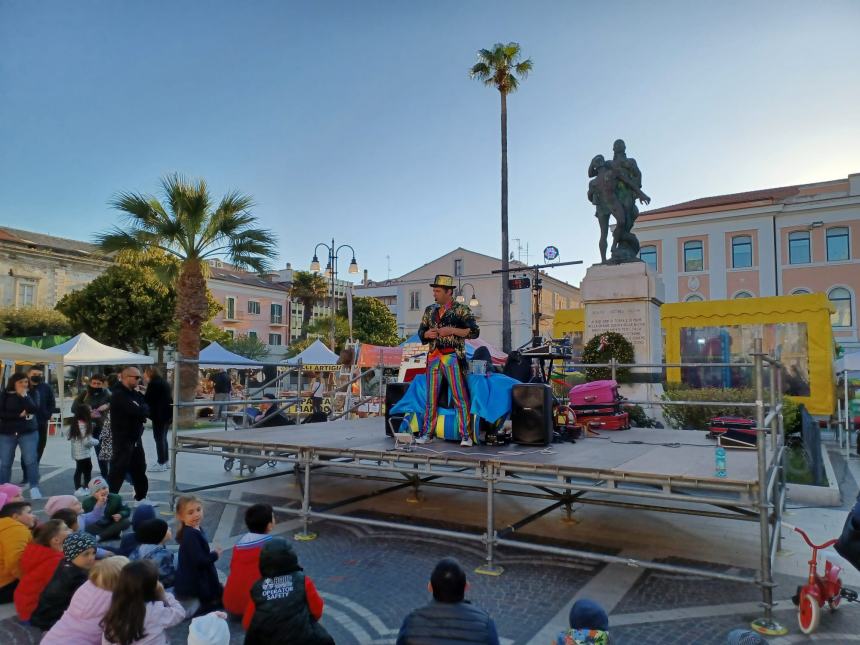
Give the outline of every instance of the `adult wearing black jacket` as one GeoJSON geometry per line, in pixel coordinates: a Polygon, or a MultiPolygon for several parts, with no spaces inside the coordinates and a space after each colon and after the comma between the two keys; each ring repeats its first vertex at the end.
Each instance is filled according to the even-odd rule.
{"type": "Polygon", "coordinates": [[[110,412],[113,453],[108,480],[110,493],[119,493],[127,473],[130,475],[135,492],[135,499],[139,502],[154,503],[146,499],[148,488],[145,455],[142,443],[142,437],[145,421],[150,415],[150,410],[139,387],[141,377],[139,369],[133,367],[127,367],[122,370],[119,382],[112,392],[110,412]]]}
{"type": "Polygon", "coordinates": [[[10,377],[5,391],[0,394],[0,444],[0,483],[9,483],[11,476],[11,469],[14,461],[16,448],[20,446],[23,463],[27,466],[28,480],[31,486],[31,499],[38,499],[42,497],[38,487],[39,479],[38,456],[38,432],[35,417],[37,408],[28,391],[28,377],[22,373],[16,373],[10,377]]]}
{"type": "MultiPolygon", "coordinates": [[[[47,440],[49,423],[53,414],[59,411],[56,405],[56,400],[51,386],[43,381],[43,369],[33,365],[28,371],[29,383],[29,394],[36,406],[35,420],[39,434],[37,451],[38,455],[38,461],[40,462],[44,452],[47,440]]],[[[21,466],[27,480],[26,466],[22,457],[21,466]]]]}
{"type": "Polygon", "coordinates": [[[173,401],[170,386],[155,367],[147,367],[144,372],[145,379],[147,384],[144,398],[149,408],[157,454],[157,462],[149,470],[155,472],[164,471],[169,468],[169,459],[167,435],[168,429],[172,419],[172,407],[173,401]]]}
{"type": "Polygon", "coordinates": [[[396,643],[400,645],[417,645],[426,643],[443,644],[461,644],[470,643],[492,645],[500,645],[495,624],[487,612],[463,599],[467,587],[465,572],[457,561],[451,558],[445,558],[436,565],[430,579],[430,586],[434,599],[431,603],[410,613],[403,622],[396,643]]]}

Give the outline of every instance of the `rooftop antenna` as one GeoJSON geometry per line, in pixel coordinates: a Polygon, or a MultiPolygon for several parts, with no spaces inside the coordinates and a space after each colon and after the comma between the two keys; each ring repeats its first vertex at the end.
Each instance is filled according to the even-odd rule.
{"type": "Polygon", "coordinates": [[[387,265],[387,279],[390,280],[391,271],[390,260],[390,255],[386,255],[387,265]]]}

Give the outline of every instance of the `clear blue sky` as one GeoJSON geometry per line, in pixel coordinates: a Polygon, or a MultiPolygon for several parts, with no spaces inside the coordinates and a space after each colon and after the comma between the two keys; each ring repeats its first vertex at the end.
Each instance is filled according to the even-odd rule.
{"type": "MultiPolygon", "coordinates": [[[[655,207],[707,195],[841,177],[860,170],[860,1],[813,2],[503,2],[447,0],[428,2],[40,1],[0,0],[0,224],[84,239],[120,220],[106,203],[119,190],[154,192],[161,174],[176,171],[206,178],[216,195],[236,187],[256,198],[255,214],[280,238],[280,260],[306,269],[315,243],[332,237],[354,245],[360,265],[376,279],[386,278],[388,254],[393,277],[460,245],[499,256],[499,93],[467,78],[476,50],[499,41],[518,40],[535,71],[509,101],[510,235],[530,244],[533,262],[547,243],[557,244],[564,258],[595,262],[598,232],[586,194],[588,161],[597,153],[610,154],[612,141],[621,136],[644,172],[644,188],[655,207]]],[[[553,274],[577,282],[585,270],[579,267],[553,274]]]]}

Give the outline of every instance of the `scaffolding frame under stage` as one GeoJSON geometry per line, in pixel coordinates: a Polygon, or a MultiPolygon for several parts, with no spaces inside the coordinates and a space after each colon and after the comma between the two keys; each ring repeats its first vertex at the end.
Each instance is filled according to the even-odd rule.
{"type": "MultiPolygon", "coordinates": [[[[750,468],[744,478],[730,479],[674,472],[629,472],[618,468],[559,463],[557,459],[511,459],[491,451],[473,456],[457,456],[392,449],[393,440],[385,441],[378,417],[371,420],[380,426],[378,444],[355,447],[343,446],[333,442],[288,439],[266,442],[265,436],[246,431],[186,434],[172,433],[170,488],[172,508],[178,495],[197,492],[204,501],[246,506],[253,503],[204,495],[208,490],[293,474],[301,487],[301,507],[277,506],[274,510],[298,519],[302,526],[294,536],[297,540],[312,540],[316,535],[309,530],[312,521],[337,521],[481,543],[485,550],[485,563],[477,572],[497,576],[504,572],[496,561],[496,550],[503,546],[546,554],[578,558],[757,585],[762,593],[763,616],[752,626],[764,633],[784,633],[784,629],[773,620],[773,564],[782,539],[782,517],[785,505],[785,475],[780,361],[762,353],[759,338],[753,356],[756,400],[746,405],[755,409],[757,437],[756,455],[748,454],[750,468]],[[573,503],[597,504],[634,510],[646,510],[754,522],[758,524],[760,559],[755,577],[683,565],[627,558],[606,553],[509,539],[511,533],[562,506],[570,519],[573,503]],[[482,534],[335,513],[337,508],[394,491],[412,487],[417,502],[421,486],[450,488],[485,494],[486,500],[485,526],[482,534]],[[251,459],[263,451],[267,461],[292,464],[292,470],[178,490],[176,483],[177,458],[180,453],[251,459]],[[312,507],[312,474],[374,481],[389,485],[367,494],[352,496],[317,508],[312,507]],[[495,514],[496,497],[501,495],[546,500],[549,505],[506,527],[497,528],[495,514]],[[769,370],[769,386],[765,389],[765,372],[769,370]]],[[[178,427],[179,408],[209,404],[180,401],[178,383],[174,384],[174,427],[178,427]]],[[[656,368],[683,367],[687,365],[614,365],[618,367],[656,368]]],[[[677,430],[639,430],[652,436],[668,433],[677,438],[677,430]]],[[[359,430],[361,423],[338,421],[331,424],[359,430]]],[[[675,404],[679,402],[647,401],[650,405],[675,404]]]]}

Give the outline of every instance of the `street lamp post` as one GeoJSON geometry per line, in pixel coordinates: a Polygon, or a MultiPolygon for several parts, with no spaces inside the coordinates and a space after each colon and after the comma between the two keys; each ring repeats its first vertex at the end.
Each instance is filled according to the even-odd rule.
{"type": "Polygon", "coordinates": [[[335,323],[336,309],[335,286],[337,271],[338,254],[342,249],[347,248],[352,252],[352,257],[348,269],[348,273],[353,274],[357,274],[359,270],[355,256],[355,252],[352,246],[345,244],[336,247],[333,237],[330,245],[322,242],[318,243],[315,248],[310,270],[315,273],[320,273],[320,265],[317,252],[321,246],[327,249],[328,255],[328,261],[325,273],[330,279],[331,301],[330,349],[335,352],[335,323]]]}
{"type": "Polygon", "coordinates": [[[463,294],[463,289],[466,287],[472,287],[472,295],[469,301],[469,307],[474,308],[479,306],[480,302],[476,296],[476,290],[474,285],[470,282],[466,282],[459,285],[457,292],[456,301],[460,303],[465,303],[465,297],[463,294]]]}

